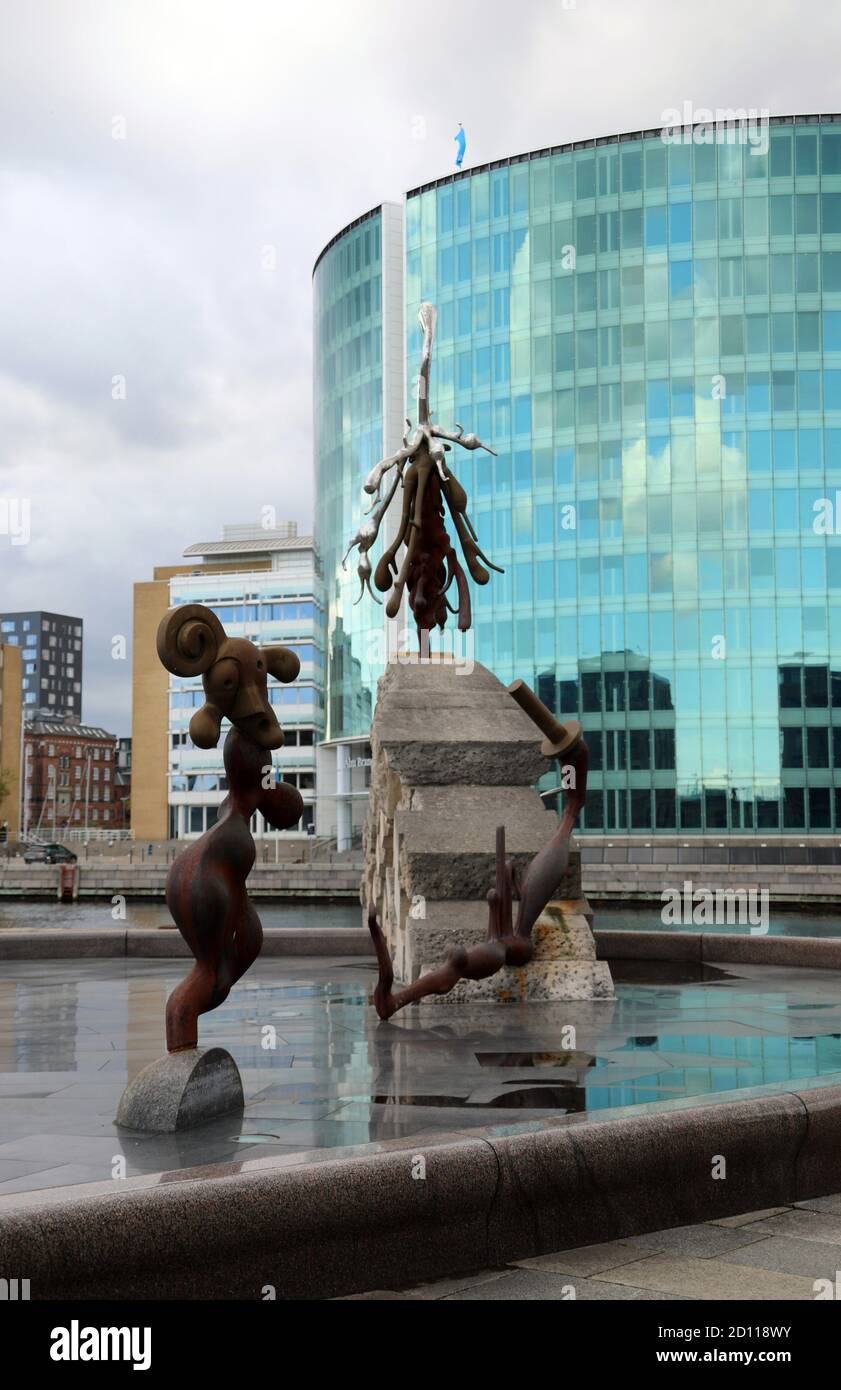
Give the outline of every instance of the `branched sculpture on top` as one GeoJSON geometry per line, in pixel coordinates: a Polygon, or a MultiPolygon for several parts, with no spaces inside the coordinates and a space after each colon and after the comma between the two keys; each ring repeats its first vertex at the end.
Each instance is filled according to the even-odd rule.
{"type": "Polygon", "coordinates": [[[484,586],[491,578],[485,566],[502,573],[479,548],[477,533],[467,513],[467,494],[447,465],[445,455],[454,443],[470,451],[481,449],[495,455],[495,451],[457,423],[454,430],[446,430],[432,423],[429,405],[429,378],[437,312],[434,304],[422,303],[418,317],[424,335],[417,393],[418,422],[414,430],[409,419],[401,450],[375,464],[364,484],[364,491],[374,498],[368,517],[349,544],[342,566],[353,548],[358,547],[360,557],[357,570],[361,583],[359,601],[367,588],[371,594],[372,567],[369,553],[379,534],[381,524],[401,482],[403,489],[403,505],[396,536],[384,551],[373,574],[373,583],[382,594],[392,589],[385,608],[389,618],[397,617],[405,589],[419,633],[445,626],[448,611],[458,614],[458,630],[465,631],[471,627],[471,602],[465,574],[444,525],[446,503],[459,540],[467,569],[476,583],[484,586]],[[451,606],[446,594],[454,580],[458,596],[458,608],[451,606]],[[384,477],[394,469],[394,475],[383,494],[384,477]],[[398,570],[397,552],[405,544],[405,552],[398,570]]]}

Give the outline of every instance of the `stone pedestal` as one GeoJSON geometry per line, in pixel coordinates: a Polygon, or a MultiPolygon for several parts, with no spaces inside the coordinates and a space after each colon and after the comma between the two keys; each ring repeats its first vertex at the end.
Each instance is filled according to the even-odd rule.
{"type": "MultiPolygon", "coordinates": [[[[394,961],[396,980],[407,984],[443,960],[450,945],[476,945],[488,936],[487,892],[495,882],[495,827],[505,825],[507,854],[522,871],[558,828],[555,813],[546,809],[533,786],[550,765],[540,752],[540,733],[491,672],[477,663],[470,668],[446,659],[421,662],[417,655],[390,663],[380,681],[372,734],[372,769],[368,816],[364,836],[365,864],[361,895],[364,912],[374,902],[394,961]]],[[[595,961],[590,909],[581,891],[580,852],[571,850],[567,874],[534,932],[540,955],[524,970],[505,971],[484,982],[461,982],[450,995],[433,997],[437,1004],[510,998],[559,999],[611,997],[609,968],[595,961]]]]}
{"type": "Polygon", "coordinates": [[[117,1125],[133,1130],[156,1133],[171,1133],[195,1126],[228,1113],[242,1112],[245,1103],[239,1071],[231,1055],[223,1048],[195,1048],[165,1055],[148,1065],[134,1077],[123,1092],[115,1121],[117,1125]]]}

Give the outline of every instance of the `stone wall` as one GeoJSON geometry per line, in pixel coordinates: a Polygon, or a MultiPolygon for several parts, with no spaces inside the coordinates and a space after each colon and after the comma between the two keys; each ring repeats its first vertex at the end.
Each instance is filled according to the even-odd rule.
{"type": "MultiPolygon", "coordinates": [[[[355,859],[334,863],[256,864],[247,880],[248,894],[255,900],[293,898],[336,899],[343,898],[352,900],[358,896],[361,866],[355,859]]],[[[79,898],[110,898],[117,894],[130,898],[164,899],[168,865],[115,866],[103,858],[76,865],[79,898]]],[[[55,898],[58,892],[61,865],[23,865],[20,861],[0,862],[0,898],[55,898]]]]}

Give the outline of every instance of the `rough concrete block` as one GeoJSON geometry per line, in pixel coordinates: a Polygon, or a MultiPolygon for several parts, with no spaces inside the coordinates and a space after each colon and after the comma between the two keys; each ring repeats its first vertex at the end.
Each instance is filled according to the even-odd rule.
{"type": "MultiPolygon", "coordinates": [[[[429,995],[421,1001],[423,1005],[434,1005],[440,1007],[480,1004],[523,1004],[529,1002],[554,1002],[613,998],[614,992],[609,966],[603,961],[583,961],[537,960],[522,968],[504,967],[494,975],[482,980],[462,980],[446,995],[429,995]]],[[[423,971],[432,967],[425,964],[423,971]]]]}

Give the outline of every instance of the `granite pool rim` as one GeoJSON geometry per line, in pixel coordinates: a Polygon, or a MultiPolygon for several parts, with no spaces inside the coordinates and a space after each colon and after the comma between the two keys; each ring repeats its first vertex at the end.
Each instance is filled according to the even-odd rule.
{"type": "Polygon", "coordinates": [[[0,1196],[0,1245],[4,1277],[28,1277],[33,1298],[261,1299],[268,1284],[280,1299],[323,1298],[445,1277],[551,1252],[807,1200],[837,1192],[841,1168],[841,1072],[783,1087],[772,1083],[746,1091],[654,1102],[601,1115],[575,1115],[410,1138],[343,1149],[233,1162],[109,1182],[0,1196]],[[726,1180],[714,1176],[719,1157],[727,1159],[726,1180]]]}

